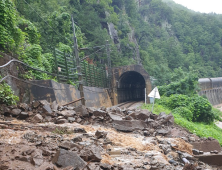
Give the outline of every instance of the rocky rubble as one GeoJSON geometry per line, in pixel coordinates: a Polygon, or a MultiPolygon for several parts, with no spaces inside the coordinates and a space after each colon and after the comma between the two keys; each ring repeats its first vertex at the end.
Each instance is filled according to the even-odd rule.
{"type": "Polygon", "coordinates": [[[191,144],[196,144],[200,141],[204,145],[208,145],[210,140],[216,146],[218,142],[212,138],[207,139],[198,137],[181,128],[174,125],[174,117],[170,114],[161,113],[158,115],[153,114],[147,110],[119,108],[118,107],[106,108],[102,107],[98,109],[94,108],[87,108],[84,106],[73,107],[59,106],[55,101],[51,104],[44,100],[42,101],[34,101],[30,105],[22,103],[17,106],[2,106],[0,111],[1,115],[0,120],[0,170],[12,169],[35,170],[35,169],[46,170],[123,170],[146,169],[155,170],[159,169],[174,170],[194,170],[219,169],[221,168],[211,166],[198,160],[194,155],[202,155],[209,150],[214,154],[219,154],[221,150],[220,146],[214,147],[212,152],[209,147],[207,151],[205,147],[193,148],[191,144]]]}

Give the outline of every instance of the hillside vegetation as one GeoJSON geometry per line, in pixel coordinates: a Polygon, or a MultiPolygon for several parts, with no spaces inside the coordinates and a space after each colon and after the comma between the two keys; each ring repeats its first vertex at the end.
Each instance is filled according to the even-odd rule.
{"type": "MultiPolygon", "coordinates": [[[[79,48],[92,47],[104,45],[108,39],[111,46],[112,65],[114,66],[135,64],[141,62],[149,74],[156,79],[155,84],[159,85],[168,84],[178,78],[183,78],[185,74],[191,71],[198,71],[198,77],[215,77],[221,75],[222,49],[222,16],[215,14],[207,14],[197,13],[190,10],[169,0],[139,0],[66,0],[52,0],[48,1],[42,0],[0,0],[0,50],[6,53],[12,54],[30,65],[52,72],[54,68],[53,53],[54,48],[58,48],[62,51],[68,51],[72,52],[73,40],[71,17],[73,14],[76,25],[77,35],[79,48]],[[175,77],[173,72],[179,72],[181,76],[175,77]],[[136,58],[140,57],[141,61],[136,58]]],[[[98,65],[102,65],[106,64],[106,54],[105,47],[98,52],[90,56],[98,65]]],[[[88,50],[80,51],[80,57],[83,57],[96,51],[99,48],[89,48],[88,50]]],[[[39,78],[44,78],[44,76],[40,76],[39,78]]]]}

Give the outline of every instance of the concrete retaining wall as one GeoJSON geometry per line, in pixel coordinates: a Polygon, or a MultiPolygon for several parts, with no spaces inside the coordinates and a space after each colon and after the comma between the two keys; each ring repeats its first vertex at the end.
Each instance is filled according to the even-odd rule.
{"type": "Polygon", "coordinates": [[[212,105],[217,105],[222,103],[222,87],[218,88],[207,90],[201,91],[200,90],[199,95],[204,96],[206,96],[208,100],[209,100],[212,105]]]}
{"type": "MultiPolygon", "coordinates": [[[[20,102],[26,102],[28,103],[33,101],[34,100],[46,100],[51,103],[51,102],[56,101],[60,105],[66,104],[80,98],[80,93],[78,89],[74,86],[68,84],[64,84],[58,83],[52,80],[41,80],[37,81],[31,81],[32,84],[22,83],[21,86],[12,85],[14,91],[16,91],[16,95],[18,95],[20,99],[20,102]],[[37,84],[39,86],[37,86],[33,84],[37,84]],[[25,92],[26,93],[21,93],[21,92],[25,92]],[[45,87],[40,87],[43,86],[45,87]],[[47,87],[49,88],[44,88],[47,87]]],[[[87,107],[99,107],[103,106],[106,107],[110,107],[112,106],[110,98],[106,89],[91,87],[84,86],[84,93],[87,107]]],[[[80,105],[81,103],[80,101],[76,103],[75,102],[74,106],[80,105]]]]}

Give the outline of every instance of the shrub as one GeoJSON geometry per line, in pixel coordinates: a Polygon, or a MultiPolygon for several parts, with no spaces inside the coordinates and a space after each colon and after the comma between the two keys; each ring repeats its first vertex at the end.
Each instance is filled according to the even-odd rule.
{"type": "Polygon", "coordinates": [[[168,97],[174,94],[181,94],[188,95],[192,96],[192,95],[196,94],[196,92],[198,88],[198,78],[197,74],[193,73],[190,73],[189,75],[184,78],[180,80],[175,82],[171,82],[170,84],[162,86],[159,86],[159,91],[161,95],[164,95],[168,97]]]}
{"type": "MultiPolygon", "coordinates": [[[[15,95],[14,94],[10,86],[4,82],[3,81],[0,85],[0,104],[4,104],[11,105],[16,104],[16,100],[17,101],[20,99],[15,95]]],[[[1,75],[0,78],[1,80],[1,75]]]]}
{"type": "Polygon", "coordinates": [[[178,107],[185,107],[189,105],[189,97],[187,95],[175,94],[176,95],[172,95],[169,97],[169,101],[168,106],[170,109],[174,109],[178,107]]]}
{"type": "Polygon", "coordinates": [[[172,111],[173,114],[178,114],[182,116],[184,118],[190,121],[192,121],[193,115],[193,114],[188,108],[184,107],[178,107],[173,110],[172,111]]]}
{"type": "Polygon", "coordinates": [[[189,106],[188,106],[191,111],[192,111],[193,115],[193,121],[198,122],[202,122],[209,123],[213,122],[215,116],[214,115],[212,111],[212,106],[208,100],[200,96],[196,96],[198,95],[195,96],[190,98],[190,102],[189,106]]]}
{"type": "Polygon", "coordinates": [[[163,97],[159,100],[157,100],[157,103],[172,110],[174,109],[178,109],[175,111],[184,112],[189,112],[187,110],[192,111],[190,112],[193,114],[187,114],[191,116],[192,117],[188,118],[186,116],[187,120],[191,120],[196,122],[200,122],[211,123],[215,118],[219,121],[219,117],[214,110],[214,113],[212,110],[212,106],[208,100],[200,96],[196,95],[190,97],[186,95],[179,94],[175,94],[168,97],[163,97]],[[185,109],[181,110],[181,107],[186,108],[188,109],[185,111],[185,109]]]}

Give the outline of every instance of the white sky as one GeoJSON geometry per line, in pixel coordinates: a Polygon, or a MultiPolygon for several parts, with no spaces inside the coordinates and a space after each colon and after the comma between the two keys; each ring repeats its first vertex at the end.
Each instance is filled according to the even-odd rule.
{"type": "Polygon", "coordinates": [[[213,12],[218,14],[222,14],[222,0],[173,0],[173,1],[186,7],[189,9],[199,12],[204,13],[209,13],[213,12]]]}

